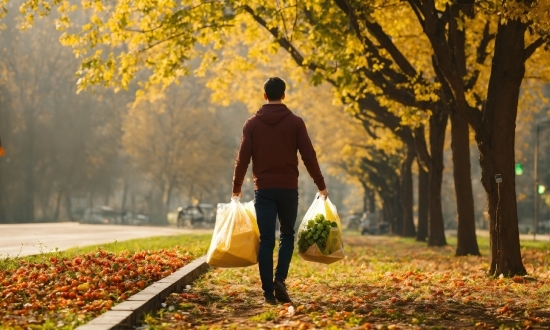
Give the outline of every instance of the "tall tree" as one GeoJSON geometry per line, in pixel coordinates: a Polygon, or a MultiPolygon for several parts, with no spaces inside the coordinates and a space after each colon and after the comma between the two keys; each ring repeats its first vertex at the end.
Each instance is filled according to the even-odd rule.
{"type": "MultiPolygon", "coordinates": [[[[484,3],[471,0],[454,3],[440,8],[434,1],[409,1],[430,41],[437,63],[445,82],[452,91],[452,95],[458,105],[457,109],[468,122],[474,131],[480,154],[480,162],[482,170],[482,182],[487,195],[491,238],[491,264],[490,273],[495,275],[502,274],[509,276],[527,273],[521,259],[519,239],[514,168],[515,161],[514,150],[515,125],[520,89],[525,73],[525,63],[537,49],[545,43],[548,30],[548,1],[515,1],[511,3],[500,1],[484,3]],[[487,91],[486,101],[479,109],[468,104],[467,84],[461,64],[457,59],[460,55],[452,45],[451,38],[465,28],[464,24],[456,25],[447,23],[454,20],[462,22],[469,16],[473,16],[475,4],[489,5],[486,11],[491,16],[499,13],[494,49],[487,91]],[[526,32],[529,27],[535,35],[532,42],[526,41],[526,32]]],[[[478,12],[477,16],[483,16],[483,12],[478,12]]]]}
{"type": "MultiPolygon", "coordinates": [[[[390,99],[403,105],[429,111],[445,111],[449,104],[435,104],[442,100],[440,86],[448,83],[453,95],[451,99],[471,125],[474,117],[467,100],[475,98],[473,93],[466,94],[467,89],[462,88],[463,96],[459,96],[461,79],[449,79],[461,76],[457,70],[447,70],[442,62],[457,63],[450,52],[441,50],[450,44],[446,38],[456,34],[445,32],[451,17],[457,19],[442,3],[427,2],[410,1],[411,6],[408,11],[397,5],[383,6],[385,10],[376,10],[384,3],[368,2],[325,1],[281,6],[277,3],[243,3],[236,1],[205,3],[187,7],[169,6],[172,10],[157,7],[149,1],[145,1],[138,6],[131,6],[126,2],[120,2],[114,7],[104,7],[97,10],[123,18],[104,21],[95,16],[91,25],[87,25],[85,32],[81,37],[69,34],[64,38],[65,42],[75,45],[79,53],[101,41],[115,47],[131,39],[130,47],[114,56],[104,57],[98,52],[83,60],[83,77],[81,85],[103,81],[116,88],[124,88],[140,68],[152,69],[149,83],[169,83],[187,72],[187,66],[180,59],[195,56],[197,49],[190,47],[195,41],[205,43],[213,36],[221,36],[245,25],[250,28],[250,20],[266,28],[278,46],[288,51],[298,64],[311,70],[313,81],[335,81],[340,97],[348,97],[353,104],[366,94],[372,94],[385,104],[390,99]],[[406,42],[396,38],[407,34],[394,34],[398,29],[402,32],[421,31],[414,47],[406,47],[406,42]],[[397,24],[382,26],[389,14],[394,17],[401,14],[404,19],[397,24]],[[106,35],[116,35],[118,39],[101,39],[102,31],[106,35]],[[414,13],[419,19],[420,25],[410,24],[414,13]],[[441,71],[439,83],[434,84],[437,69],[441,71]],[[350,30],[342,30],[341,26],[349,26],[350,30]],[[425,41],[433,47],[423,47],[425,41]],[[431,62],[433,53],[437,61],[431,62]],[[230,27],[232,21],[240,22],[230,27]],[[153,46],[157,52],[151,52],[153,46]]],[[[502,11],[511,22],[528,16],[519,17],[530,10],[527,2],[518,2],[524,9],[510,5],[502,11]]],[[[532,25],[542,34],[545,30],[545,15],[536,15],[532,25]]],[[[429,221],[440,227],[439,210],[433,210],[429,221]]],[[[479,66],[472,64],[472,76],[475,83],[479,66]]],[[[215,54],[210,52],[203,57],[207,63],[215,58],[215,54]]],[[[444,245],[444,239],[435,236],[430,242],[444,245]]],[[[219,38],[214,47],[222,47],[224,38],[219,38]]],[[[502,23],[498,33],[505,32],[507,24],[502,23]]],[[[250,29],[248,36],[259,35],[256,30],[250,29]]],[[[526,52],[529,56],[536,47],[528,47],[526,52]]],[[[441,230],[431,230],[429,235],[437,235],[441,230]]],[[[547,5],[541,2],[537,10],[547,5]]],[[[541,38],[535,45],[544,43],[541,38]]],[[[491,2],[479,1],[482,5],[491,2]]],[[[437,198],[431,201],[436,206],[437,198]]],[[[433,146],[440,145],[434,140],[433,146]]],[[[464,221],[472,221],[468,216],[464,221]]],[[[455,29],[462,29],[462,24],[455,29]]]]}
{"type": "Polygon", "coordinates": [[[223,173],[223,163],[220,159],[232,160],[233,145],[224,144],[219,123],[212,107],[208,105],[208,93],[198,80],[187,79],[179,85],[172,86],[160,97],[154,93],[150,95],[153,99],[145,98],[138,100],[125,117],[123,125],[123,146],[137,166],[150,178],[152,185],[150,210],[159,217],[158,221],[162,221],[169,210],[173,198],[176,193],[189,195],[197,200],[202,195],[215,190],[219,177],[214,173],[223,173]]]}

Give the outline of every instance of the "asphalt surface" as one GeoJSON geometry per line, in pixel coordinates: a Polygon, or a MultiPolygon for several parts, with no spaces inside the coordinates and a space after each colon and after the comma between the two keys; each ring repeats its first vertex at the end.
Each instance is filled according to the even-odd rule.
{"type": "MultiPolygon", "coordinates": [[[[143,238],[157,236],[167,236],[194,233],[211,233],[213,229],[180,229],[172,227],[102,225],[81,224],[73,222],[58,223],[14,224],[0,224],[0,258],[31,255],[58,250],[65,250],[71,248],[102,244],[138,238],[143,238]]],[[[550,241],[550,235],[537,235],[536,239],[540,241],[550,241]]],[[[490,236],[487,230],[476,230],[478,236],[490,236]]],[[[520,235],[521,240],[533,240],[533,235],[520,235]]],[[[456,236],[456,232],[450,231],[446,235],[456,236]]]]}
{"type": "Polygon", "coordinates": [[[213,230],[203,229],[181,229],[169,227],[135,226],[111,225],[98,225],[82,224],[71,222],[66,222],[62,223],[44,223],[22,224],[0,224],[0,258],[33,255],[43,252],[51,252],[57,250],[65,250],[74,247],[80,247],[94,245],[139,238],[143,238],[157,236],[167,236],[194,233],[209,233],[213,230]]]}

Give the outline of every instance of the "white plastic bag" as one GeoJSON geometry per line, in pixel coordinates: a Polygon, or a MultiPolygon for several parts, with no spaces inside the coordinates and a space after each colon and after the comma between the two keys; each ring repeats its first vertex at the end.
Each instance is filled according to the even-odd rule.
{"type": "Polygon", "coordinates": [[[310,261],[328,264],[335,262],[344,258],[342,238],[342,228],[340,219],[337,213],[336,207],[332,204],[328,198],[325,198],[317,193],[312,204],[306,213],[302,221],[298,230],[298,238],[297,242],[299,255],[305,260],[310,261]]]}
{"type": "Polygon", "coordinates": [[[257,259],[259,244],[259,231],[255,217],[255,213],[252,204],[252,210],[241,203],[237,197],[233,197],[230,203],[226,204],[218,204],[216,221],[211,243],[207,255],[207,262],[210,266],[227,268],[234,267],[244,267],[253,265],[257,263],[257,259]]]}

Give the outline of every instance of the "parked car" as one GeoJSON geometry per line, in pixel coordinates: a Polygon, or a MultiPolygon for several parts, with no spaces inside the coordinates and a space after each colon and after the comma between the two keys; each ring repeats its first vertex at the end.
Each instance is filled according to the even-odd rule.
{"type": "Polygon", "coordinates": [[[360,231],[361,231],[361,235],[366,235],[368,234],[373,235],[383,235],[389,233],[389,224],[386,222],[377,220],[379,218],[376,214],[372,214],[366,215],[365,213],[361,219],[361,223],[359,227],[360,231]]]}
{"type": "Polygon", "coordinates": [[[120,212],[117,212],[111,208],[107,206],[96,206],[94,207],[88,208],[84,210],[83,216],[79,223],[98,224],[103,224],[116,223],[120,222],[120,212]]]}
{"type": "Polygon", "coordinates": [[[550,233],[550,219],[548,220],[539,221],[537,225],[539,234],[546,234],[550,233]]]}
{"type": "Polygon", "coordinates": [[[363,217],[358,214],[353,213],[348,215],[347,215],[345,219],[346,224],[346,228],[354,230],[359,229],[363,217]]]}
{"type": "Polygon", "coordinates": [[[199,203],[201,204],[187,206],[186,208],[178,208],[177,227],[186,227],[190,228],[199,227],[207,227],[212,226],[215,222],[215,210],[213,204],[199,203]]]}
{"type": "Polygon", "coordinates": [[[124,215],[123,219],[123,223],[125,224],[138,226],[143,225],[148,225],[150,222],[150,217],[142,214],[137,214],[129,213],[129,212],[124,215]]]}

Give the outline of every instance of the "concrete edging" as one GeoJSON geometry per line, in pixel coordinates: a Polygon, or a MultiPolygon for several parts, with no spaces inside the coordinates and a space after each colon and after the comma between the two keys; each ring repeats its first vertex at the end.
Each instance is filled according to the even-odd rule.
{"type": "Polygon", "coordinates": [[[185,287],[207,271],[210,268],[206,262],[206,256],[202,256],[176,271],[170,275],[154,283],[143,290],[131,296],[125,301],[115,306],[108,311],[87,323],[75,329],[80,330],[132,329],[145,313],[162,308],[161,304],[167,296],[174,292],[182,292],[185,287]]]}

